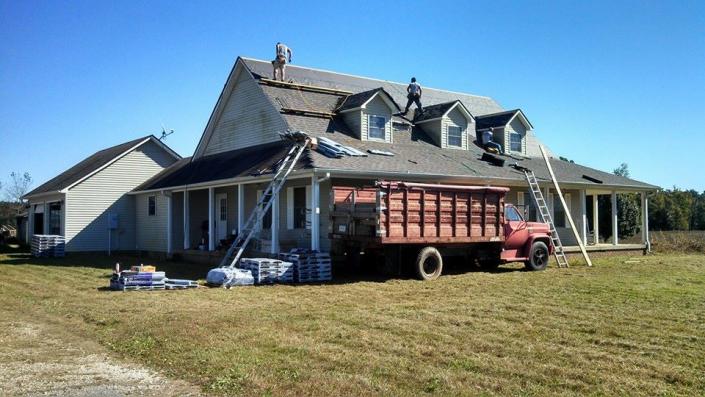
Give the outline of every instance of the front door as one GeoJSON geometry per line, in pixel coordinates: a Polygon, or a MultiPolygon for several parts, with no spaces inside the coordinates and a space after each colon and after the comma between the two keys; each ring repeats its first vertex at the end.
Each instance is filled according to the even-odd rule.
{"type": "Polygon", "coordinates": [[[227,207],[227,193],[216,194],[216,241],[221,240],[227,238],[228,232],[227,222],[228,214],[227,207]]]}

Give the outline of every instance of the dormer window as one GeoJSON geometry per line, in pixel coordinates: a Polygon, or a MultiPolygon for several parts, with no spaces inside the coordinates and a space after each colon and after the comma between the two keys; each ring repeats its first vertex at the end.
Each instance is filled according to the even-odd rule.
{"type": "Polygon", "coordinates": [[[522,138],[521,134],[513,131],[510,134],[510,150],[513,152],[522,152],[522,138]]]}
{"type": "Polygon", "coordinates": [[[447,142],[448,146],[457,147],[462,147],[463,142],[462,141],[463,133],[463,129],[458,126],[448,126],[447,138],[447,142]]]}
{"type": "Polygon", "coordinates": [[[368,138],[371,139],[382,140],[382,141],[386,140],[385,128],[386,126],[386,118],[383,116],[373,115],[369,115],[368,124],[368,138]]]}

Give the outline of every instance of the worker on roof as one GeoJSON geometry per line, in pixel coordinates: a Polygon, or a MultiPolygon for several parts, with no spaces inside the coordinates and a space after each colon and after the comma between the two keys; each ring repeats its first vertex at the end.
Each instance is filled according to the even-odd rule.
{"type": "Polygon", "coordinates": [[[412,103],[415,103],[419,112],[419,113],[423,113],[423,108],[420,100],[422,93],[422,89],[420,85],[416,82],[416,78],[412,77],[411,82],[407,87],[407,96],[408,100],[403,114],[406,115],[412,103]]]}
{"type": "Polygon", "coordinates": [[[273,69],[273,79],[277,81],[277,71],[279,71],[280,79],[281,81],[285,81],[285,72],[286,64],[292,62],[292,51],[284,43],[278,42],[275,47],[275,60],[272,61],[273,69]]]}
{"type": "Polygon", "coordinates": [[[503,153],[502,145],[498,143],[493,141],[493,136],[494,126],[482,132],[482,140],[483,148],[489,151],[495,151],[500,154],[504,154],[503,153]]]}

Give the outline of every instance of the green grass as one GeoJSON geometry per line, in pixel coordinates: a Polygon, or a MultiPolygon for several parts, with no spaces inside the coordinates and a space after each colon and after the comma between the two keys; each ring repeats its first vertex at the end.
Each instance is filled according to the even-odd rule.
{"type": "MultiPolygon", "coordinates": [[[[362,281],[350,279],[327,285],[245,287],[232,289],[118,293],[105,291],[113,259],[82,257],[38,261],[17,254],[0,255],[0,316],[28,317],[68,328],[79,337],[96,340],[117,353],[169,375],[196,383],[212,394],[279,395],[583,395],[705,395],[705,255],[638,257],[639,263],[620,258],[596,258],[594,268],[549,269],[543,272],[527,272],[509,268],[494,273],[462,272],[427,283],[403,279],[362,281]]],[[[203,277],[207,269],[190,265],[156,263],[172,277],[203,277]]]]}

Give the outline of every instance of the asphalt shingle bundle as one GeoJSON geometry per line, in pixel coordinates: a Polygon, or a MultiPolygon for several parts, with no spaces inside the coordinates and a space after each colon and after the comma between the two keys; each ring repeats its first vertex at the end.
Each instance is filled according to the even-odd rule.
{"type": "Polygon", "coordinates": [[[295,280],[302,283],[307,282],[313,282],[328,281],[332,279],[331,261],[330,254],[314,250],[304,249],[293,249],[289,252],[280,254],[281,259],[291,262],[294,267],[295,280]]]}
{"type": "Polygon", "coordinates": [[[165,277],[165,272],[161,271],[148,272],[144,272],[129,270],[125,270],[118,273],[114,273],[110,281],[110,289],[123,291],[130,290],[162,290],[166,288],[165,277]]]}
{"type": "Polygon", "coordinates": [[[292,263],[277,259],[261,258],[245,258],[240,261],[239,268],[243,269],[250,270],[256,284],[279,283],[289,283],[294,282],[294,268],[292,263]]]}
{"type": "Polygon", "coordinates": [[[31,252],[34,257],[63,257],[65,254],[65,237],[58,235],[33,235],[31,242],[31,252]]]}

